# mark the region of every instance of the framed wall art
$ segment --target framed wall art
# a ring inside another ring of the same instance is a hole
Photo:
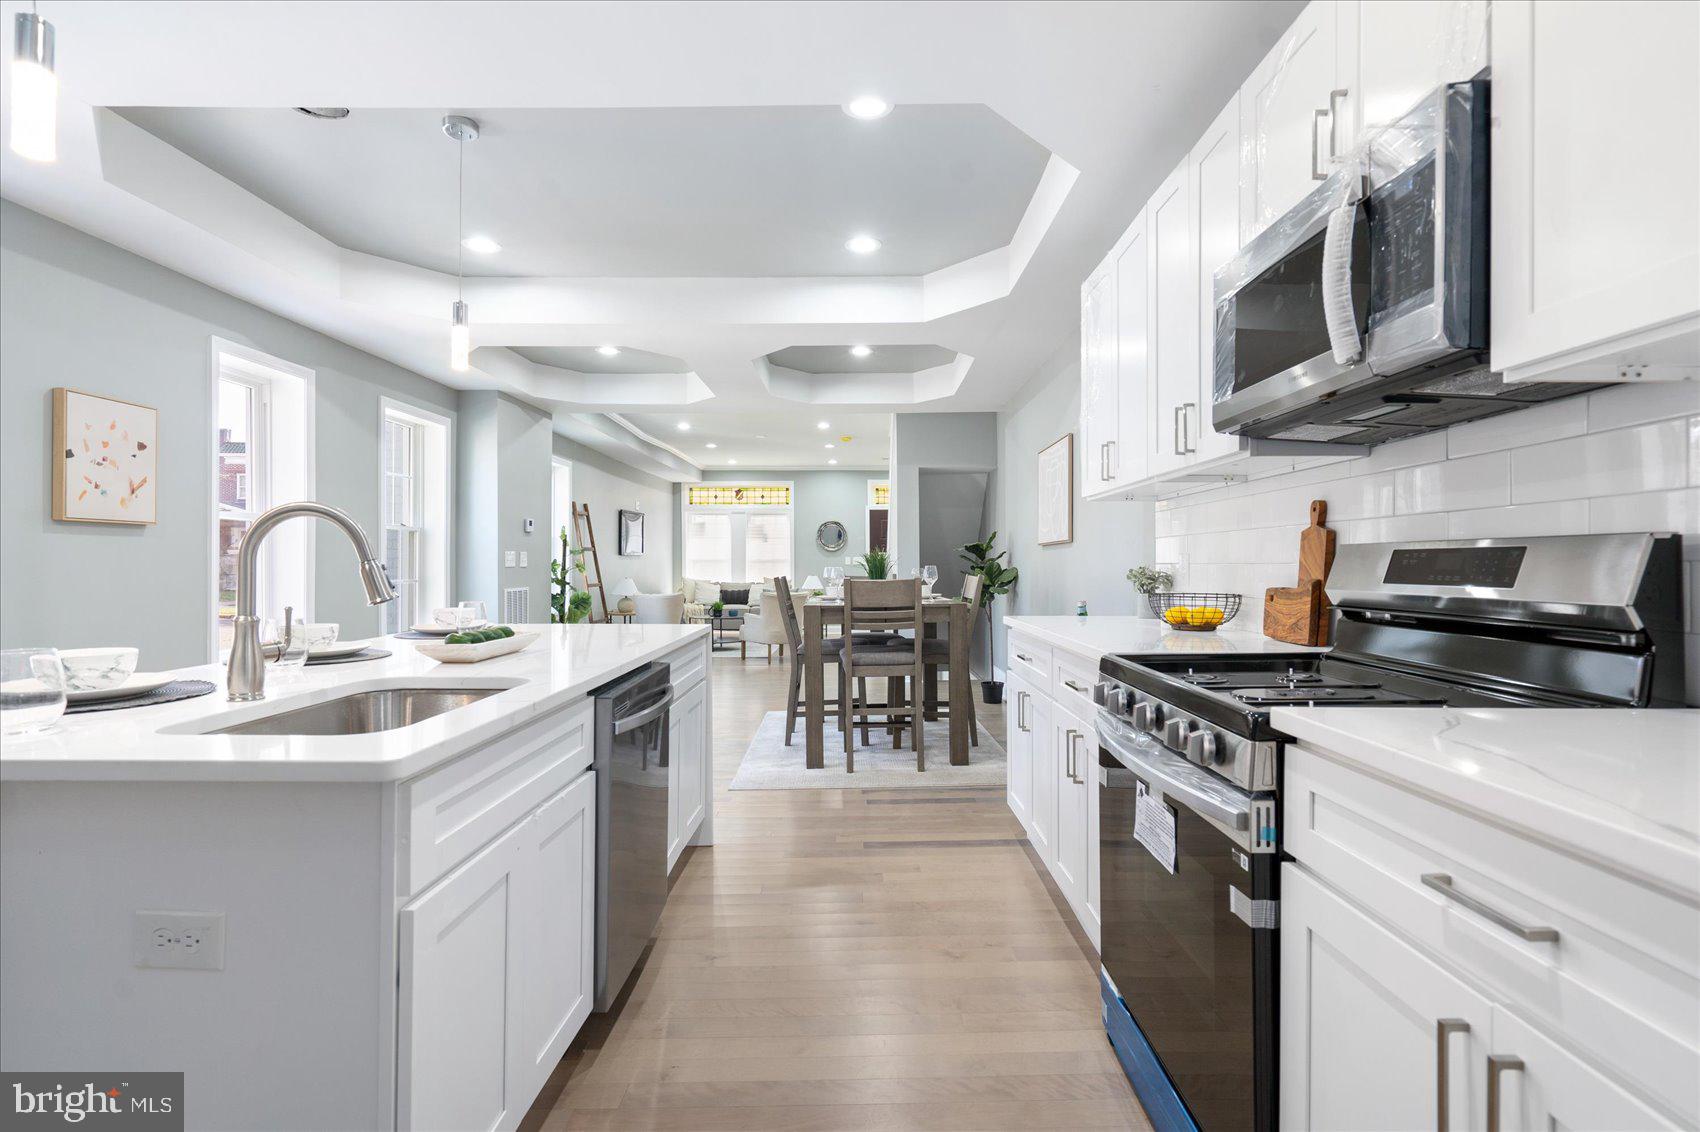
[[[622,556],[642,556],[645,552],[645,515],[640,511],[621,509],[619,515],[618,554]]]
[[[143,525],[157,522],[158,413],[155,408],[67,388],[52,390],[53,443],[52,460],[52,518],[57,521],[113,523]]]
[[[1073,534],[1074,463],[1073,452],[1073,434],[1069,433],[1039,452],[1037,536],[1040,545],[1058,545],[1071,543]]]

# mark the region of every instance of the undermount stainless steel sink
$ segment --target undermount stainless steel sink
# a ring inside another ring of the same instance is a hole
[[[208,732],[219,735],[285,735],[326,736],[368,734],[405,727],[470,704],[504,690],[500,688],[451,689],[429,688],[392,688],[358,692],[316,704],[272,714]]]

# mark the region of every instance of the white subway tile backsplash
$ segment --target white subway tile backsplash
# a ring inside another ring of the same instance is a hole
[[[1541,503],[1455,511],[1449,513],[1448,538],[1486,538],[1588,533],[1589,528],[1589,502],[1585,500],[1564,500]]]
[[[1689,456],[1688,421],[1678,419],[1536,445],[1511,451],[1511,502],[1521,503],[1661,490],[1683,486],[1687,481]]]
[[[1358,476],[1327,485],[1327,491],[1310,488],[1312,496],[1327,499],[1329,520],[1368,518],[1391,515],[1395,513],[1395,473],[1385,472],[1377,474]]]
[[[1504,452],[1490,453],[1394,471],[1395,514],[1412,514],[1436,511],[1503,506],[1510,502],[1510,456]]]
[[[1331,525],[1335,528],[1339,542],[1354,543],[1444,539],[1448,537],[1448,516],[1439,513],[1399,516],[1375,519],[1353,520]]]
[[[1447,431],[1448,454],[1452,458],[1525,446],[1582,434],[1589,429],[1588,402],[1586,396],[1572,396],[1560,400],[1482,420],[1454,426]]]
[[[1426,434],[1373,448],[1366,456],[1351,461],[1352,474],[1364,474],[1445,460],[1448,455],[1448,434],[1444,431]]]
[[[1586,396],[1589,431],[1605,431],[1670,418],[1700,415],[1700,381],[1640,383],[1616,386],[1596,391]]]
[[[1590,501],[1590,531],[1596,533],[1646,531],[1671,531],[1682,534],[1685,538],[1700,537],[1700,489],[1689,488],[1669,491],[1597,498]]]

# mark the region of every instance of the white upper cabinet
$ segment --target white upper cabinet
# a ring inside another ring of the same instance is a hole
[[[1421,0],[1417,2],[1372,1],[1337,5],[1342,72],[1350,77],[1340,85],[1349,89],[1350,122],[1342,118],[1338,135],[1343,152],[1406,113],[1438,85],[1471,79],[1488,65],[1488,0]]]
[[[1081,287],[1081,428],[1082,493],[1089,496],[1110,486],[1110,452],[1117,439],[1117,414],[1115,285],[1113,253]]]
[[[1348,144],[1349,123],[1336,121],[1349,113],[1344,105],[1351,92],[1337,66],[1337,0],[1313,0],[1251,75],[1240,93],[1241,136],[1244,140],[1241,180],[1243,238],[1249,240],[1295,205],[1328,175],[1331,159]]]
[[[1241,246],[1239,185],[1240,101],[1237,93],[1194,147],[1188,162],[1197,282],[1197,306],[1198,410],[1194,445],[1198,462],[1229,456],[1239,449],[1240,439],[1230,434],[1218,434],[1212,426],[1214,341],[1214,273],[1236,255]]]
[[[1162,184],[1147,205],[1150,240],[1149,352],[1152,395],[1152,421],[1155,432],[1148,471],[1154,476],[1188,464],[1195,448],[1199,415],[1198,327],[1196,282],[1187,162],[1183,162]]]
[[[1116,246],[1112,259],[1114,263],[1116,360],[1114,381],[1120,392],[1116,415],[1116,437],[1109,454],[1111,479],[1116,486],[1125,486],[1144,478],[1148,473],[1152,423],[1149,415],[1150,361],[1148,326],[1149,315],[1149,237],[1146,211],[1141,212]]]
[[[1700,4],[1690,0],[1576,3],[1571,0],[1499,0],[1492,13],[1492,366],[1511,380],[1634,380],[1700,376],[1700,85],[1695,76],[1700,55]]]

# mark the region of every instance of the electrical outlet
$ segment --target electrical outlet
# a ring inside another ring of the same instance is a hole
[[[504,565],[508,568],[512,568],[516,566],[517,558],[517,552],[510,550],[504,553]]]
[[[134,966],[146,968],[174,968],[222,970],[224,966],[224,913],[151,911],[138,910],[133,913],[132,932]]]
[[[524,568],[529,566],[529,556],[527,551],[522,550],[518,554],[519,567]]]

